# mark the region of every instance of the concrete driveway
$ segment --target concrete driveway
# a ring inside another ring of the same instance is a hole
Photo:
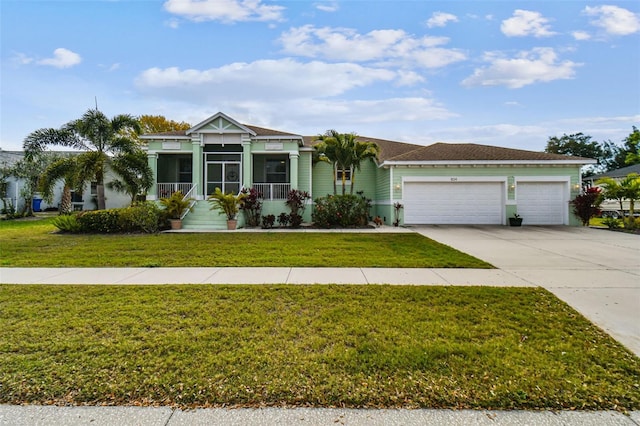
[[[522,280],[546,288],[606,331],[640,357],[640,236],[598,229],[579,227],[547,227],[533,226],[517,228],[498,226],[434,226],[414,227],[416,232],[489,262],[518,281]]]

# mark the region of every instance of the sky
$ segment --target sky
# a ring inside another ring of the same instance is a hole
[[[195,124],[220,111],[243,123],[304,135],[318,135],[330,129],[371,137],[428,145],[435,142],[474,143],[542,151],[550,137],[581,132],[598,141],[609,140],[619,144],[640,124],[640,1],[493,1],[345,0],[341,1],[219,0],[80,0],[66,1],[0,0],[0,149],[19,150],[26,135],[40,128],[57,128],[97,106],[106,114],[158,115]]]

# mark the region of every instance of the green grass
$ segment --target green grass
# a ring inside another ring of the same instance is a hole
[[[267,232],[245,233],[205,233],[183,234],[169,233],[150,235],[73,235],[56,233],[50,219],[36,221],[0,221],[0,266],[19,267],[196,267],[200,266],[217,267],[249,266],[254,267],[360,267],[493,268],[488,263],[417,234],[409,233],[396,234]]]
[[[186,407],[237,406],[402,407],[513,409],[593,409],[636,410],[640,408],[640,360],[553,295],[540,288],[375,286],[200,286],[67,286],[1,285],[0,294],[0,403],[143,405],[168,405]]]

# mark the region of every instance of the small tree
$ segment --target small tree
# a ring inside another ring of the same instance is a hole
[[[604,197],[611,199],[616,199],[620,204],[621,211],[623,211],[623,200],[629,200],[629,217],[625,224],[629,228],[635,228],[635,222],[634,218],[635,210],[635,201],[640,200],[640,176],[636,173],[630,173],[623,179],[619,181],[619,182],[611,178],[604,178],[596,182],[597,185],[601,185],[604,189],[603,193]]]
[[[575,199],[570,202],[573,207],[573,212],[577,217],[581,219],[583,226],[588,226],[591,218],[599,214],[599,206],[602,201],[602,196],[600,188],[593,187],[588,189],[582,194],[578,195]]]

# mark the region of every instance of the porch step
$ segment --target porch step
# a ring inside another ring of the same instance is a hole
[[[211,204],[205,200],[201,200],[196,202],[192,210],[184,217],[182,225],[183,229],[204,230],[226,230],[227,228],[226,217],[215,210],[210,210]]]

